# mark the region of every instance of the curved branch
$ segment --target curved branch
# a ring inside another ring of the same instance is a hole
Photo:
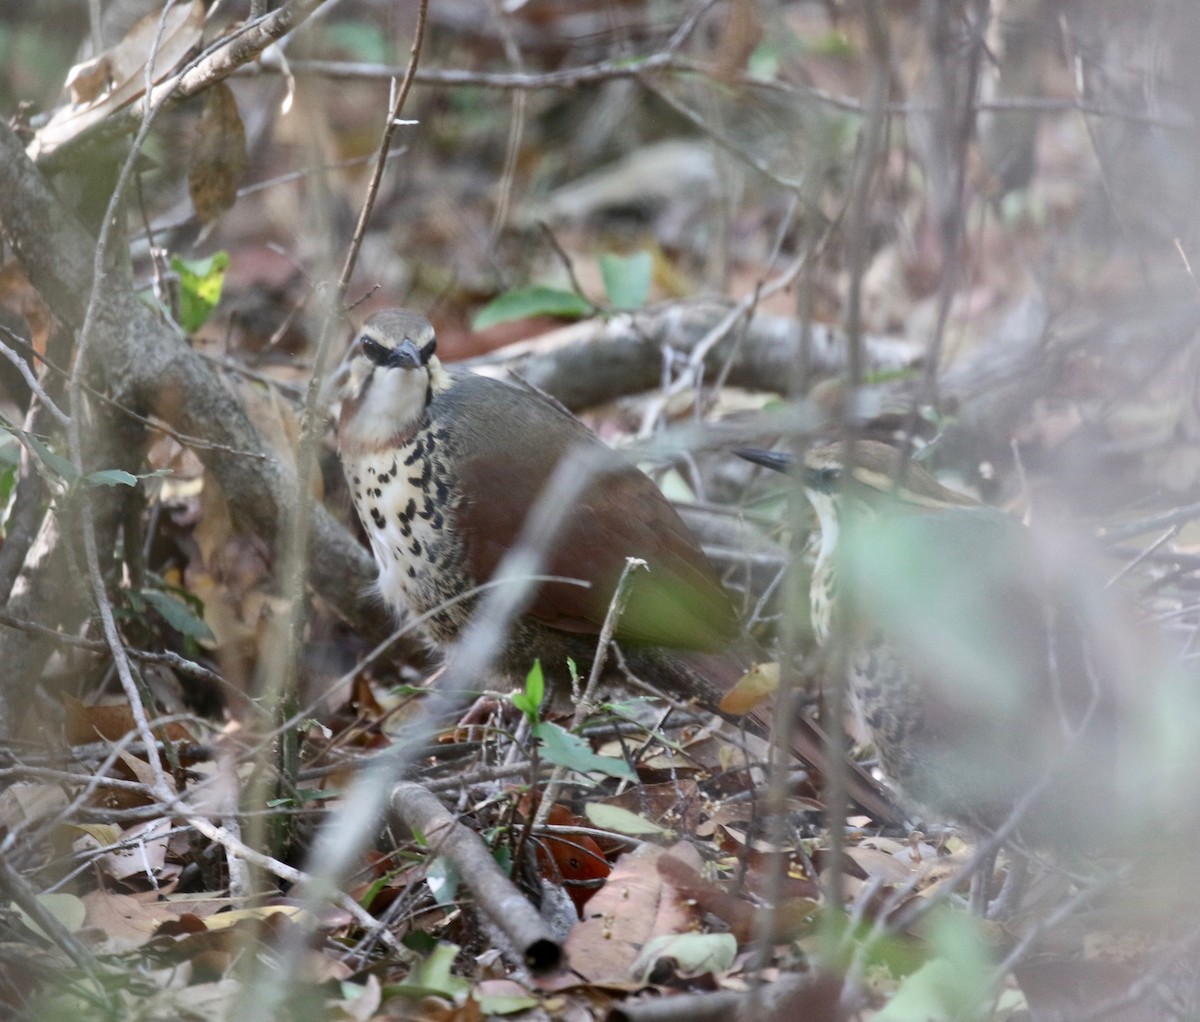
[[[268,449],[236,399],[213,368],[129,289],[117,284],[99,296],[93,355],[115,400],[142,414],[154,414],[182,433],[204,437],[220,445],[196,451],[226,495],[236,521],[273,544],[282,534],[289,496],[293,491],[289,469]],[[78,326],[87,306],[92,275],[90,257],[96,242],[56,197],[26,155],[18,137],[5,125],[0,124],[0,221],[29,278],[63,320]],[[370,592],[376,570],[370,555],[323,507],[317,507],[311,544],[310,584],[344,619],[381,637],[390,632],[390,616]]]

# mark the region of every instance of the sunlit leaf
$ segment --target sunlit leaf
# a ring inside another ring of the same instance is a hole
[[[597,772],[620,779],[636,780],[636,773],[626,760],[601,756],[594,754],[585,741],[556,725],[542,721],[534,727],[534,735],[543,742],[543,756],[551,762],[582,773]]]
[[[594,307],[584,298],[573,292],[540,286],[530,286],[509,291],[497,296],[475,315],[473,322],[474,329],[479,330],[501,323],[539,316],[549,316],[561,318],[576,319],[589,315]]]
[[[627,256],[605,254],[600,257],[599,264],[607,295],[613,306],[623,310],[638,310],[644,306],[649,294],[653,273],[653,259],[648,251],[640,251]]]
[[[510,697],[513,704],[531,723],[535,723],[544,697],[544,677],[540,661],[536,660],[527,675],[524,690],[519,692],[514,692]]]
[[[666,829],[639,815],[617,806],[603,803],[588,803],[585,807],[585,815],[596,827],[618,833],[629,835],[669,834]]]
[[[138,477],[126,471],[117,469],[109,469],[95,471],[87,474],[83,477],[83,481],[89,484],[111,486],[118,485],[133,486],[137,485]]]
[[[224,276],[229,264],[229,254],[224,251],[218,251],[206,259],[188,261],[176,256],[171,257],[171,266],[178,276],[180,284],[180,325],[188,334],[198,329],[206,322],[219,301],[223,285]]]
[[[140,595],[166,622],[170,626],[184,635],[199,641],[215,641],[215,637],[205,622],[182,600],[168,593],[153,589],[142,589]]]
[[[82,926],[86,916],[86,910],[83,902],[76,896],[65,893],[44,893],[37,896],[38,903],[69,932],[77,932]],[[11,907],[26,926],[45,937],[50,938],[33,919],[26,914],[24,910],[14,904]]]

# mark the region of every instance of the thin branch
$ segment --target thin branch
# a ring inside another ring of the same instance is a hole
[[[226,78],[240,67],[259,57],[265,49],[293,31],[320,8],[334,0],[293,0],[277,10],[256,21],[250,21],[218,40],[178,72],[158,85],[149,84],[144,94],[132,103],[116,111],[113,115],[38,158],[37,164],[46,173],[70,164],[80,148],[98,139],[118,138],[138,132],[148,111],[159,112],[203,91],[210,86]]]
[[[537,73],[490,72],[456,69],[426,68],[417,72],[417,84],[454,88],[474,88],[533,91],[565,89],[641,77],[648,73],[716,77],[718,68],[706,62],[664,51],[630,61],[607,60],[573,68]],[[979,99],[971,106],[974,112],[1076,114],[1143,124],[1190,135],[1200,132],[1197,122],[1089,103],[1076,98],[1031,96]],[[849,114],[866,115],[870,106],[860,99],[799,82],[790,82],[739,71],[730,79],[731,84],[811,100]],[[289,60],[287,66],[292,72],[333,80],[377,81],[394,79],[402,72],[399,66],[361,62],[310,60]],[[885,103],[883,112],[890,116],[905,117],[932,113],[934,104],[898,101]],[[270,52],[259,61],[240,70],[241,74],[283,73],[282,63]]]
[[[424,40],[429,0],[420,0],[417,12],[417,20],[408,62],[399,89],[394,91],[389,113],[382,136],[376,160],[338,283],[337,292],[337,306],[341,305],[357,260],[386,166],[392,139],[401,122],[400,116],[416,76]]]

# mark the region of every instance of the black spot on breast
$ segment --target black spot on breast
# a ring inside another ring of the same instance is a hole
[[[440,478],[436,480],[436,498],[439,504],[444,504],[448,502],[449,496],[449,491],[448,486],[444,480]]]
[[[431,527],[435,530],[441,530],[443,526],[443,515],[439,512],[435,512],[431,520]]]
[[[434,511],[433,506],[428,494],[426,494],[423,503],[423,508],[419,513],[419,517],[427,521],[431,519]]]
[[[420,556],[422,549],[420,541],[414,538],[409,549],[413,555]]]
[[[377,487],[372,491],[371,491],[374,497],[379,498],[381,497],[382,492],[381,488]]]
[[[357,486],[361,483],[361,479],[358,475],[354,475],[352,479],[354,485]]]
[[[370,475],[375,475],[376,471],[374,467],[369,465],[367,470]]]
[[[416,570],[414,565],[409,565],[407,571],[408,576],[411,578],[416,578]]]
[[[398,516],[401,524],[406,524],[411,520],[414,515],[416,510],[415,499],[410,497],[406,505],[405,509],[400,512]]]
[[[382,529],[385,525],[385,520],[378,507],[372,506],[370,509],[370,515],[373,522],[377,528]]]
[[[418,477],[409,477],[408,482],[414,486],[419,487],[423,490],[427,488],[431,479],[432,473],[432,461],[427,459],[423,463],[422,475]]]
[[[405,459],[403,464],[407,467],[415,463],[416,460],[423,457],[425,449],[425,445],[424,438],[418,437],[413,446],[412,450]]]

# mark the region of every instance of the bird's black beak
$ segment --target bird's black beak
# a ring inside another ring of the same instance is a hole
[[[756,448],[740,448],[733,450],[735,454],[746,460],[775,471],[785,473],[789,472],[794,463],[794,459],[790,452],[769,450]]]
[[[386,364],[392,368],[414,369],[424,366],[426,362],[422,350],[410,340],[406,338],[391,351]]]

